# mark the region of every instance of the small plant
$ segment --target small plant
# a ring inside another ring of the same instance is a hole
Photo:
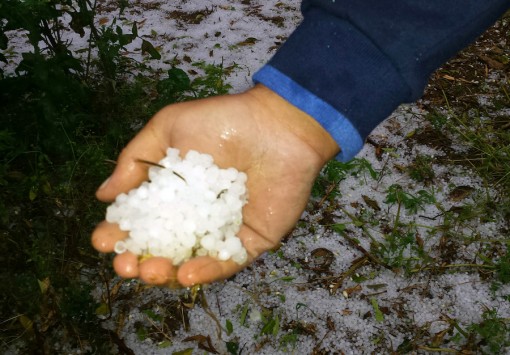
[[[484,349],[488,354],[501,354],[502,350],[510,345],[510,334],[509,319],[503,319],[497,316],[497,310],[493,309],[488,309],[482,313],[482,319],[481,323],[473,324],[466,329],[469,333],[469,338],[473,337],[473,342],[476,342],[476,348]]]
[[[400,211],[400,207],[404,207],[407,211],[413,214],[417,213],[419,209],[424,209],[425,204],[430,204],[435,202],[434,196],[428,192],[424,190],[420,190],[416,192],[416,195],[410,194],[412,193],[405,192],[401,185],[397,184],[392,184],[387,190],[387,196],[385,202],[389,204],[397,204],[398,208],[396,221],[398,221],[398,216]]]
[[[510,251],[507,245],[507,250],[505,254],[494,260],[494,257],[489,257],[479,254],[479,257],[483,260],[485,265],[489,268],[494,270],[496,278],[494,287],[498,288],[502,284],[506,284],[510,283]]]
[[[429,156],[423,155],[419,154],[421,155],[417,155],[412,164],[407,168],[409,176],[414,180],[419,182],[423,182],[425,185],[429,185],[433,180],[435,178],[435,174],[432,166],[433,158]]]
[[[367,183],[367,179],[366,174],[367,172],[373,181],[374,180],[378,179],[379,175],[379,173],[374,170],[371,164],[367,159],[363,158],[356,158],[352,160],[353,164],[353,173],[357,175],[362,174],[363,174],[364,182]]]
[[[266,316],[261,329],[260,331],[260,335],[264,335],[277,336],[280,330],[280,317],[279,315],[272,312]]]
[[[179,68],[173,67],[167,71],[167,77],[158,81],[156,86],[158,94],[158,98],[154,102],[155,107],[158,109],[170,103],[226,94],[231,88],[230,84],[226,83],[225,79],[230,72],[236,68],[235,65],[228,68],[224,68],[222,63],[218,65],[208,64],[202,62],[192,64],[197,68],[202,70],[203,74],[198,76],[192,80],[186,72]]]
[[[203,75],[200,75],[192,81],[191,86],[194,94],[194,98],[200,98],[227,94],[230,89],[232,88],[231,85],[226,83],[225,79],[228,74],[238,67],[236,64],[226,68],[221,63],[217,65],[213,64],[208,64],[204,62],[198,62],[193,64],[194,67],[203,71]]]
[[[442,130],[445,125],[447,125],[448,119],[446,116],[436,111],[432,111],[427,114],[426,118],[432,125],[436,130]]]
[[[312,195],[315,197],[322,197],[328,192],[331,199],[338,195],[340,192],[336,191],[336,187],[340,181],[342,181],[347,175],[348,170],[350,170],[351,166],[349,163],[344,163],[334,160],[330,160],[323,169],[320,175],[315,182],[312,189]]]
[[[411,213],[417,213],[418,209],[423,209],[426,204],[434,203],[435,199],[433,195],[424,190],[420,190],[414,195],[403,190],[402,185],[394,184],[387,189],[387,197],[385,202],[391,205],[397,204],[397,209],[392,228],[388,227],[384,234],[384,243],[372,243],[373,252],[380,257],[383,262],[387,265],[395,268],[404,267],[406,271],[411,271],[417,264],[422,265],[427,263],[432,260],[424,248],[423,241],[420,236],[416,225],[412,223],[404,226],[401,222],[401,212],[402,208]]]
[[[317,197],[326,195],[326,196],[330,201],[340,194],[340,191],[336,188],[340,182],[346,178],[350,174],[355,175],[362,174],[366,184],[366,173],[368,173],[372,179],[376,179],[378,177],[378,173],[374,170],[369,161],[363,158],[360,159],[356,158],[346,163],[335,160],[330,160],[323,169],[320,175],[315,182],[312,189],[312,196]]]

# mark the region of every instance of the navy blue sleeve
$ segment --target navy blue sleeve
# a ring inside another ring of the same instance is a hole
[[[414,101],[420,97],[431,73],[451,57],[471,42],[501,16],[510,6],[510,0],[401,0],[395,1],[373,0],[304,0],[302,4],[303,21],[269,62],[255,74],[254,81],[262,83],[316,119],[332,136],[340,146],[341,152],[338,159],[349,160],[360,150],[365,139],[372,130],[402,103]]]

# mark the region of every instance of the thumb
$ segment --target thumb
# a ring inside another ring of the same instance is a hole
[[[111,176],[105,180],[96,192],[96,197],[102,201],[113,201],[118,194],[124,193],[138,186],[147,179],[149,164],[143,162],[152,162],[156,163],[164,157],[168,145],[164,142],[153,121],[150,121],[129,143],[123,150],[119,156],[116,166]]]

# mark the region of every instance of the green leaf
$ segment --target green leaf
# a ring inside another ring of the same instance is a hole
[[[351,276],[352,280],[357,283],[361,283],[367,280],[368,280],[368,278],[364,276],[361,275],[359,276],[355,274]]]
[[[172,355],[192,355],[193,353],[193,348],[188,348],[180,351],[174,352],[173,351]]]
[[[4,30],[0,28],[0,49],[4,50],[7,49],[8,43],[8,38],[3,31]]]
[[[109,314],[109,310],[110,312],[108,305],[105,303],[101,303],[99,307],[95,310],[96,315],[105,315]]]
[[[383,322],[384,320],[384,315],[381,310],[380,310],[376,299],[372,297],[370,300],[371,300],[371,303],[374,310],[376,322]]]
[[[92,12],[82,8],[80,11],[76,11],[72,12],[69,13],[71,17],[71,21],[69,25],[73,31],[80,35],[82,38],[85,34],[84,28],[88,26],[90,23],[92,19]]]
[[[279,317],[276,315],[268,320],[264,325],[261,330],[260,334],[272,335],[276,336],[278,334],[279,330]]]
[[[175,67],[168,70],[168,78],[165,80],[167,87],[171,87],[172,91],[185,91],[191,89],[191,83],[189,77],[186,72],[181,69]]]
[[[346,225],[344,224],[335,224],[331,226],[331,229],[336,232],[339,233],[343,232],[346,228]]]
[[[23,327],[26,331],[32,331],[33,327],[33,322],[31,319],[24,315],[20,315],[19,320],[19,321]]]
[[[154,47],[151,43],[145,40],[143,40],[141,48],[142,50],[142,54],[146,54],[145,53],[149,54],[152,59],[161,59],[161,55],[160,54]]]
[[[46,279],[41,280],[37,279],[41,293],[44,294],[46,293],[50,285],[50,281],[49,277],[44,278]]]
[[[147,310],[143,310],[143,313],[147,315],[147,316],[153,320],[158,321],[162,321],[163,317],[160,315],[156,313],[151,309],[145,309]]]
[[[248,303],[243,307],[240,318],[240,322],[241,326],[244,326],[246,322],[247,315],[248,313],[249,307]]]
[[[232,334],[233,330],[233,326],[230,320],[228,318],[226,321],[225,327],[226,325],[226,329],[227,335],[228,335]]]
[[[234,355],[238,355],[239,353],[239,344],[236,342],[226,342],[227,351],[231,354]]]
[[[123,34],[119,36],[119,43],[121,46],[125,46],[131,43],[131,42],[137,37],[132,34]]]
[[[166,348],[172,345],[172,342],[169,340],[165,340],[158,343],[158,348]]]
[[[135,21],[132,26],[132,34],[136,37],[138,37],[137,24]]]
[[[278,314],[275,318],[275,324],[273,328],[273,334],[275,337],[278,333],[279,331],[279,319]]]
[[[30,201],[36,200],[35,199],[37,196],[38,191],[38,187],[36,186],[32,186],[30,189],[29,193],[29,197]]]
[[[281,278],[280,279],[280,280],[286,282],[290,282],[294,280],[296,278],[292,276],[286,276]]]
[[[142,326],[139,326],[136,330],[136,334],[139,340],[142,341],[148,338],[148,332],[146,328]]]

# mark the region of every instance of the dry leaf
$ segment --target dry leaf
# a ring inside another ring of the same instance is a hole
[[[109,18],[107,17],[103,17],[99,19],[99,25],[104,25],[108,23],[109,22]]]
[[[347,307],[345,310],[344,308],[341,312],[342,315],[347,316],[352,314],[354,312],[349,309]]]
[[[38,282],[40,289],[41,293],[44,294],[46,293],[50,285],[50,281],[49,277],[46,277],[46,278],[42,280],[38,280]]]
[[[455,187],[451,192],[450,192],[448,196],[452,201],[457,202],[463,200],[469,196],[474,190],[474,188],[470,186],[461,186],[463,185]]]
[[[20,315],[18,319],[21,324],[26,331],[31,331],[33,326],[33,322],[31,319],[24,315]]]
[[[503,69],[505,66],[506,65],[494,59],[484,55],[479,55],[478,57],[483,61],[490,67],[494,69]]]
[[[343,293],[345,293],[349,296],[354,293],[357,293],[361,291],[362,290],[362,286],[360,284],[356,284],[358,285],[351,287],[344,290]]]
[[[376,211],[380,211],[381,209],[377,202],[377,201],[374,200],[365,195],[362,195],[362,197],[366,204],[370,207]]]
[[[185,342],[195,341],[198,343],[198,347],[203,350],[207,351],[214,354],[218,354],[218,352],[214,347],[211,340],[210,336],[199,335],[195,335],[195,336],[188,337],[183,340]]]
[[[450,328],[447,328],[435,334],[431,340],[431,346],[434,347],[439,347],[442,343],[443,345],[443,339],[446,334],[450,331]]]
[[[423,249],[424,247],[424,242],[422,238],[417,234],[415,237],[416,238],[416,242],[420,249]]]
[[[253,37],[250,37],[241,42],[237,43],[238,46],[243,46],[252,45],[259,41],[259,40]]]

